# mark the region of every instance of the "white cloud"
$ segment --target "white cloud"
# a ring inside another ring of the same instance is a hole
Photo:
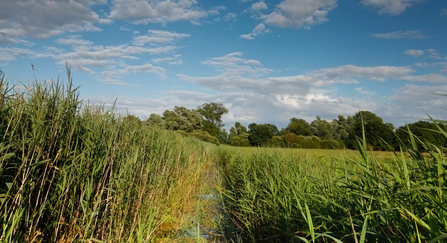
[[[316,73],[320,73],[324,74],[327,78],[337,80],[342,80],[348,78],[359,78],[372,80],[379,81],[383,82],[389,79],[400,79],[405,76],[408,76],[415,71],[408,67],[388,66],[363,67],[352,65],[345,65],[334,68],[328,68],[317,70]]]
[[[19,56],[23,57],[24,56],[34,55],[35,53],[32,51],[28,49],[20,48],[0,48],[0,61],[11,61],[16,60],[16,57]]]
[[[411,31],[397,31],[386,33],[380,33],[372,34],[372,36],[376,38],[389,39],[421,39],[428,38],[422,34],[420,30],[413,30]]]
[[[135,73],[142,72],[151,73],[157,75],[161,78],[166,78],[166,70],[161,67],[155,66],[151,64],[147,63],[146,64],[133,66],[127,66],[121,69],[117,69],[104,71],[101,72],[101,76],[105,78],[105,80],[108,80],[118,78],[131,73]]]
[[[181,34],[179,33],[160,30],[148,30],[148,33],[145,35],[135,37],[133,41],[136,45],[141,46],[147,44],[156,44],[171,43],[175,40],[176,40],[184,38],[191,36],[188,34]]]
[[[375,92],[369,91],[364,89],[364,87],[358,87],[354,89],[354,90],[363,95],[372,96],[377,94],[377,92]]]
[[[267,5],[263,2],[259,2],[252,4],[251,8],[256,11],[258,11],[268,9]]]
[[[229,21],[236,18],[238,16],[234,13],[230,13],[226,14],[223,18],[224,21]]]
[[[276,6],[275,10],[271,13],[266,15],[261,15],[261,17],[267,24],[275,26],[282,27],[303,28],[301,27],[309,28],[314,25],[325,22],[328,20],[326,17],[330,10],[334,9],[337,5],[337,0],[284,0]]]
[[[15,43],[17,39],[27,37],[39,39],[44,39],[67,32],[80,31],[96,31],[101,30],[92,24],[102,22],[97,14],[90,9],[93,2],[89,0],[73,1],[40,0],[37,4],[35,0],[22,0],[20,1],[1,1],[0,6],[0,19],[5,21],[0,21],[0,43]]]
[[[432,65],[441,67],[441,70],[439,71],[443,72],[447,72],[447,62],[437,62]]]
[[[429,58],[437,60],[440,60],[441,58],[439,52],[435,49],[427,49],[428,55],[429,53]]]
[[[253,29],[251,33],[247,34],[244,34],[239,37],[241,38],[251,40],[252,40],[257,36],[264,33],[268,33],[270,31],[269,29],[265,29],[265,25],[262,23],[260,23]]]
[[[170,65],[179,65],[183,64],[183,61],[180,59],[181,55],[179,54],[175,55],[173,57],[159,58],[157,58],[151,60],[155,63],[159,63],[166,62]]]
[[[438,16],[443,17],[447,17],[447,9],[446,8],[442,8],[440,12],[440,15]]]
[[[425,86],[412,84],[408,84],[399,89],[390,99],[396,102],[398,105],[395,109],[397,114],[406,119],[409,124],[421,119],[427,119],[427,113],[435,119],[440,119],[447,120],[447,112],[444,110],[447,105],[447,98],[443,95],[447,94],[447,85],[433,86]]]
[[[411,50],[407,50],[403,53],[409,55],[416,57],[418,57],[424,54],[424,51],[422,50],[417,50],[409,49]]]
[[[196,7],[197,1],[195,0],[156,0],[150,1],[128,0],[114,0],[112,9],[110,14],[110,18],[115,19],[121,19],[130,20],[139,23],[159,22],[161,23],[179,21],[183,20],[196,22],[198,19],[206,17],[209,13]]]
[[[414,4],[418,2],[420,2],[420,0],[362,0],[361,3],[368,6],[374,7],[379,9],[379,14],[384,14],[397,15],[403,12]]]
[[[55,41],[56,43],[68,45],[91,45],[94,43],[92,42],[87,40],[83,40],[80,35],[74,35],[67,38],[60,38]]]

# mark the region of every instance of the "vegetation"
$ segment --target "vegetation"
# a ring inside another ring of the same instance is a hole
[[[358,138],[359,156],[355,156],[353,151],[336,151],[332,152],[317,150],[254,149],[250,151],[239,148],[239,152],[227,147],[220,148],[220,163],[226,182],[221,191],[228,223],[235,227],[228,233],[231,238],[244,242],[436,242],[447,239],[447,166],[445,155],[439,147],[419,139],[408,130],[411,143],[409,147],[400,141],[401,150],[397,153],[368,152],[364,132],[362,141]],[[438,133],[447,138],[447,133],[440,127]],[[423,146],[427,154],[422,153],[418,146]]]
[[[446,121],[420,121],[396,129],[371,112],[363,111],[347,118],[340,116],[331,122],[318,118],[309,124],[305,120],[293,118],[285,129],[280,130],[273,124],[250,124],[248,128],[237,121],[228,134],[222,127],[220,117],[228,111],[220,104],[212,103],[203,105],[196,110],[179,107],[164,112],[162,116],[153,113],[145,122],[132,115],[120,116],[100,106],[86,106],[78,97],[78,90],[71,85],[70,69],[67,67],[68,81],[65,85],[58,81],[41,84],[36,81],[25,87],[10,87],[0,70],[0,242],[225,242],[370,242],[441,242],[447,240],[447,164],[444,149],[447,139]],[[230,145],[214,146],[227,141]],[[356,152],[344,148],[357,148]],[[388,152],[374,150],[393,150]]]
[[[68,85],[62,85],[59,81],[45,84],[34,82],[21,90],[10,87],[2,75],[0,82],[0,169],[0,242],[171,242],[175,239],[183,242],[188,241],[186,232],[197,227],[199,221],[208,222],[211,216],[203,213],[209,203],[199,195],[210,194],[216,184],[213,147],[191,138],[184,138],[172,132],[146,126],[136,116],[121,117],[100,107],[84,106],[78,98],[77,89],[71,86],[70,73],[68,72]]]

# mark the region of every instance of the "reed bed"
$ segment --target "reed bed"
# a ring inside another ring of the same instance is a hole
[[[401,151],[396,153],[368,152],[365,138],[358,140],[360,151],[287,150],[281,149],[242,149],[237,152],[233,148],[221,147],[219,152],[221,170],[226,177],[226,182],[221,191],[228,223],[234,226],[227,233],[234,241],[245,242],[426,242],[441,242],[447,239],[447,180],[445,155],[442,149],[412,137],[412,147],[401,146]],[[429,152],[424,154],[418,151],[418,144],[422,144]],[[446,135],[442,128],[439,132]]]
[[[210,183],[215,183],[210,175],[215,173],[213,147],[194,139],[184,138],[172,132],[152,128],[122,117],[103,107],[85,104],[79,99],[78,88],[73,88],[69,68],[67,68],[68,80],[65,85],[60,81],[41,83],[35,81],[23,88],[11,87],[3,76],[0,81],[0,242],[188,242],[183,231],[195,226],[202,216],[196,206],[205,204],[199,195],[210,193]]]

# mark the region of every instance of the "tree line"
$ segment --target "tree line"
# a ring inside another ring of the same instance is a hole
[[[331,121],[325,120],[318,116],[310,123],[303,119],[292,117],[286,128],[278,129],[276,125],[267,123],[260,124],[252,123],[246,127],[237,121],[227,132],[220,118],[229,111],[221,104],[212,102],[203,104],[195,109],[188,109],[184,107],[175,106],[173,110],[167,110],[161,115],[152,113],[146,121],[142,122],[148,125],[176,131],[186,136],[190,135],[197,137],[202,140],[216,144],[228,144],[234,146],[263,146],[276,147],[301,148],[342,149],[340,148],[357,149],[356,138],[362,138],[364,132],[368,146],[373,150],[396,150],[401,143],[411,147],[411,139],[408,131],[410,130],[417,138],[438,146],[444,146],[447,142],[446,135],[438,132],[438,127],[447,132],[447,125],[430,121],[420,121],[402,126],[396,129],[393,124],[384,122],[382,118],[369,111],[360,111],[351,116],[346,117],[341,115]],[[139,119],[136,117],[128,116],[129,119]]]

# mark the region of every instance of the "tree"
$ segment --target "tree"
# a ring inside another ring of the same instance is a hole
[[[197,130],[201,130],[203,126],[202,124],[203,120],[202,116],[198,112],[194,110],[190,110],[184,107],[175,106],[174,111],[166,110],[163,114],[163,118],[165,125],[166,129],[173,130],[182,130],[187,132],[191,132]]]
[[[128,114],[125,118],[124,116],[124,121],[131,123],[133,123],[141,125],[142,123],[142,122],[139,117],[132,115]]]
[[[297,135],[299,135],[308,136],[312,134],[311,129],[311,128],[308,122],[302,119],[295,118],[291,118],[290,121],[289,125],[287,126],[285,130],[290,133],[294,133]]]
[[[293,148],[299,147],[298,143],[300,139],[300,137],[294,133],[288,133],[283,136],[284,142],[286,147],[290,148],[294,147]]]
[[[153,113],[151,113],[149,117],[146,121],[146,123],[147,125],[162,128],[164,128],[164,123],[163,119],[160,115]]]
[[[254,146],[259,146],[266,145],[268,142],[273,136],[273,132],[271,129],[271,125],[269,124],[259,124],[253,123],[249,125],[250,132],[249,130],[250,137],[249,135],[250,144]]]
[[[325,120],[323,120],[318,116],[317,115],[316,120],[312,121],[310,125],[313,135],[314,135],[322,139],[329,140],[336,138],[337,138],[337,135],[335,130],[332,124]]]
[[[218,103],[210,102],[212,103],[205,103],[200,106],[198,106],[197,111],[203,118],[204,119],[203,126],[203,130],[206,131],[213,136],[219,139],[220,140],[220,129],[224,126],[221,119],[223,115],[228,113],[228,111],[222,104]]]
[[[204,120],[208,122],[212,125],[218,128],[220,128],[224,125],[222,125],[222,119],[221,121],[222,115],[229,113],[228,112],[228,111],[222,104],[218,103],[210,102],[212,103],[205,103],[198,107],[197,111],[201,114],[204,119]]]
[[[385,141],[390,145],[394,144],[395,137],[394,134],[393,127],[388,124],[385,124],[382,119],[375,114],[369,111],[359,111],[353,116],[354,122],[353,131],[354,131],[352,135],[362,138],[363,128],[364,130],[367,143],[372,146],[373,149],[380,150],[389,150],[390,146],[387,145],[383,142]],[[350,139],[355,139],[354,137]]]
[[[435,123],[426,121],[419,121],[414,123],[399,127],[396,131],[398,138],[407,146],[411,147],[411,143],[410,138],[409,131],[418,138],[423,141],[432,144],[436,146],[446,146],[447,142],[447,138],[439,132],[438,133],[439,129]],[[446,125],[441,124],[437,124],[442,130],[447,131]],[[419,148],[421,151],[426,150],[421,143],[417,143]]]
[[[230,137],[233,136],[241,135],[243,133],[247,133],[247,128],[240,123],[241,122],[236,122],[234,127],[230,128]]]
[[[240,123],[238,122],[236,122],[234,127],[231,127],[230,130],[229,140],[229,144],[233,146],[250,146],[250,142],[249,138],[250,134],[247,132],[247,128]]]
[[[222,142],[220,143],[227,144],[229,143],[229,135],[227,131],[225,130],[227,129],[221,128],[219,131],[219,140]]]

